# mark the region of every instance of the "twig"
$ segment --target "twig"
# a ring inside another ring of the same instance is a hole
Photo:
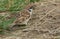
[[[49,14],[55,10],[57,8],[55,8],[53,9],[48,12],[46,12],[48,13],[44,16],[39,20],[42,20]],[[40,24],[43,24],[47,21],[44,22]]]

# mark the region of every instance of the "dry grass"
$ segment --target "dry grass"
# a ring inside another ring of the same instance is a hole
[[[21,29],[21,27],[19,30],[13,31],[9,34],[7,36],[7,34],[4,36],[0,38],[2,39],[9,39],[7,38],[12,39],[60,39],[60,4],[59,0],[54,1],[56,0],[46,0],[45,2],[45,0],[42,2],[38,2],[34,11],[33,10],[33,15],[31,20],[29,21],[27,26]]]

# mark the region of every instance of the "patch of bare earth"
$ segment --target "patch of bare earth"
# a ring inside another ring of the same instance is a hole
[[[29,21],[27,26],[23,29],[18,29],[20,30],[13,31],[9,34],[6,36],[0,37],[0,39],[60,39],[60,0],[47,0],[43,2],[39,2],[36,6],[35,10],[33,11],[33,15],[31,20]]]

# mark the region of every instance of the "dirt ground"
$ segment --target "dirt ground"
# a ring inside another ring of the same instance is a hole
[[[12,32],[9,34],[3,35],[5,36],[0,37],[0,39],[60,39],[60,0],[45,0],[41,2],[38,2],[36,6],[34,11],[33,12],[32,18],[31,19],[28,23],[28,25],[24,28],[14,31],[10,31]]]

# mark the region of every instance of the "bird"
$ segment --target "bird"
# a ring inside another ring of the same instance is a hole
[[[19,12],[15,21],[14,22],[15,25],[27,25],[29,20],[30,20],[32,15],[33,11],[35,5],[34,4],[30,4],[26,6],[23,10]]]
[[[32,18],[34,7],[35,9],[35,5],[36,4],[32,3],[28,5],[24,8],[24,9],[19,12],[14,16],[14,15],[12,16],[16,17],[16,20],[10,25],[9,26],[9,30],[13,30],[20,29],[19,27],[28,25],[29,20]],[[10,14],[10,16],[11,16],[11,15]]]

